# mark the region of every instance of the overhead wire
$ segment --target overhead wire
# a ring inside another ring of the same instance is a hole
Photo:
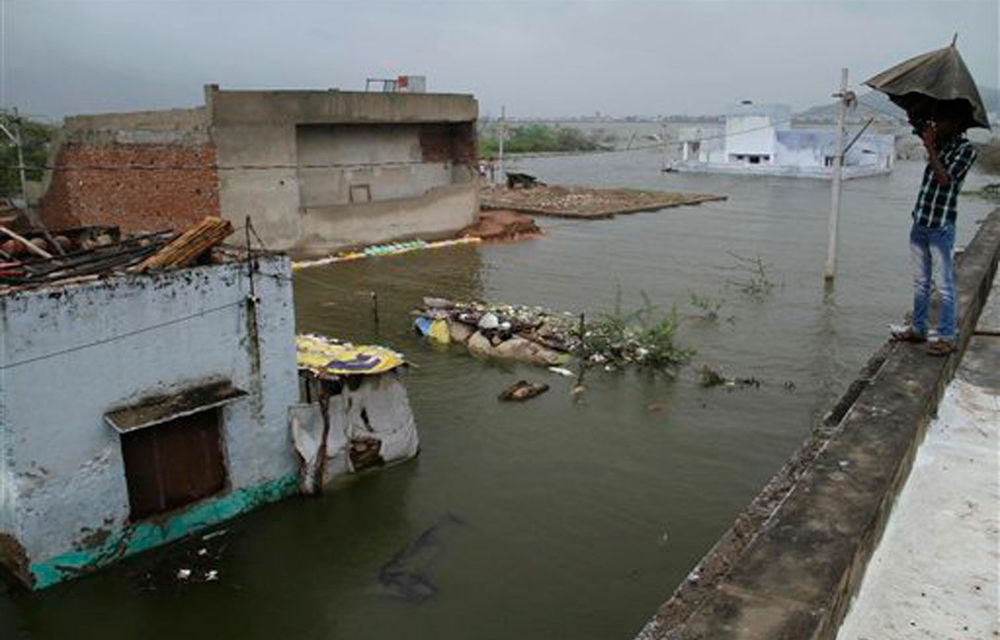
[[[67,164],[63,165],[35,164],[24,164],[25,171],[122,171],[126,170],[145,171],[259,171],[329,169],[399,168],[423,165],[425,161],[408,161],[323,163],[274,163],[230,164],[209,163],[201,164]],[[687,140],[666,140],[647,145],[630,146],[625,148],[584,150],[564,152],[526,153],[511,154],[517,159],[597,155],[633,152],[667,147],[681,144]],[[790,123],[791,118],[769,125],[700,137],[689,141],[704,141],[734,137]],[[0,165],[0,169],[20,169],[20,165]]]
[[[126,170],[145,171],[264,171],[287,170],[391,168],[403,168],[426,164],[422,161],[407,161],[320,163],[273,163],[227,164],[212,163],[198,164],[68,164],[64,165],[34,164],[24,164],[25,171],[122,171]],[[788,118],[773,123],[732,132],[724,132],[688,139],[664,140],[650,144],[608,149],[596,149],[560,152],[542,152],[510,153],[512,160],[557,157],[592,156],[626,153],[666,148],[689,142],[700,142],[731,138],[792,123],[794,119]],[[894,119],[899,117],[873,105],[861,104],[866,108],[874,110]],[[7,165],[0,166],[4,170],[19,169],[20,165]]]
[[[110,336],[106,338],[89,342],[37,356],[1,365],[0,370],[5,370],[71,353],[89,348],[106,344],[158,329],[185,322],[232,307],[239,306],[246,302],[242,298],[237,301],[206,309],[184,316],[145,327]]]

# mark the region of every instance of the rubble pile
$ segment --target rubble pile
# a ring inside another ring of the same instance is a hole
[[[424,297],[423,307],[415,311],[417,331],[440,343],[457,343],[466,345],[473,355],[513,360],[541,366],[552,366],[566,363],[579,345],[576,317],[570,313],[558,313],[535,307],[475,302],[455,302],[445,299]]]
[[[454,342],[465,345],[473,355],[518,361],[535,365],[551,367],[567,363],[574,356],[585,366],[599,366],[609,371],[622,370],[633,365],[661,369],[669,369],[687,361],[692,352],[675,345],[673,341],[674,320],[670,318],[657,322],[647,320],[636,325],[629,317],[610,314],[601,315],[595,322],[584,322],[583,318],[568,312],[554,312],[543,308],[478,302],[456,302],[440,298],[424,298],[423,306],[414,312],[416,329],[430,339],[445,344]]]
[[[22,287],[38,286],[71,281],[81,282],[121,273],[185,267],[212,259],[214,251],[221,249],[221,242],[234,231],[229,221],[209,216],[196,223],[182,234],[166,231],[123,237],[117,227],[84,227],[61,231],[49,241],[44,238],[45,231],[27,232],[23,235],[0,225],[0,236],[11,238],[0,244],[0,292]]]

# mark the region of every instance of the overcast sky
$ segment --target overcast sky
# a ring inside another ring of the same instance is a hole
[[[999,0],[874,0],[846,2],[811,0],[540,0],[526,1],[454,0],[448,2],[292,0],[1,0],[3,17],[2,102],[28,113],[55,118],[71,114],[201,105],[203,83],[218,83],[224,88],[330,88],[362,91],[366,76],[393,77],[402,73],[426,75],[429,90],[476,94],[482,115],[498,115],[502,103],[514,116],[556,116],[601,113],[613,115],[716,114],[734,101],[783,102],[801,108],[829,101],[839,82],[840,67],[849,67],[852,85],[905,58],[948,44],[957,30],[959,49],[980,85],[998,86]]]

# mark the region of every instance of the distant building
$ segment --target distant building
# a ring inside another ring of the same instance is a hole
[[[677,171],[821,178],[830,178],[837,151],[836,130],[791,128],[791,110],[788,106],[741,104],[733,108],[726,117],[724,131],[717,135],[704,135],[700,129],[682,131],[682,160],[674,167]],[[887,134],[864,133],[860,136],[845,154],[843,176],[849,178],[885,174],[892,171],[894,160],[894,136]],[[849,133],[845,145],[852,140]]]
[[[197,108],[68,117],[53,153],[53,171],[42,202],[43,219],[53,228],[97,224],[116,225],[128,232],[180,229],[206,215],[222,216],[241,226],[248,215],[269,248],[309,253],[405,238],[445,236],[473,223],[479,207],[475,179],[477,102],[471,95],[392,91],[230,91],[207,85],[204,105]]]

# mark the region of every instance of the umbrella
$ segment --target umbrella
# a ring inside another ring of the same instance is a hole
[[[911,117],[927,118],[943,108],[953,109],[964,117],[966,126],[990,128],[983,102],[972,77],[953,42],[949,46],[913,57],[890,68],[863,82],[876,90],[887,94],[891,101],[906,110]]]

